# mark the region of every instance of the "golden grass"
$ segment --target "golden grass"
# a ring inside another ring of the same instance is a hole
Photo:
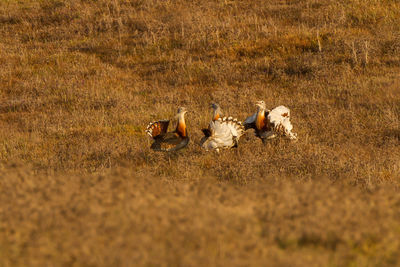
[[[217,1],[83,1],[24,1],[0,1],[0,198],[0,265],[9,266],[33,265],[175,265],[200,265],[397,266],[400,260],[398,194],[400,175],[400,7],[398,1]],[[238,149],[217,154],[203,152],[198,144],[204,127],[211,117],[210,102],[218,102],[225,113],[243,120],[255,111],[254,102],[263,99],[269,108],[282,104],[291,108],[294,130],[299,136],[299,141],[274,140],[265,146],[250,132],[242,138]],[[143,131],[151,120],[173,117],[178,106],[184,106],[192,112],[187,117],[191,142],[186,149],[172,154],[161,154],[150,151],[150,141]]]

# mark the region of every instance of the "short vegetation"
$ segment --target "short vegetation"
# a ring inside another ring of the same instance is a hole
[[[396,266],[400,264],[400,4],[397,0],[307,0],[303,1],[221,0],[202,1],[166,0],[38,0],[8,0],[0,3],[0,266]],[[263,99],[269,109],[283,104],[291,109],[291,121],[298,136],[297,143],[283,138],[272,140],[265,145],[249,131],[240,139],[239,148],[218,153],[201,150],[202,131],[212,117],[210,103],[218,103],[226,114],[242,120],[256,111],[255,103]],[[172,118],[180,105],[189,111],[186,117],[191,142],[185,149],[172,153],[157,153],[150,149],[151,140],[144,131],[151,120]]]

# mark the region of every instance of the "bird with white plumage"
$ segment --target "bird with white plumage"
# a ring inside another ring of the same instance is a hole
[[[213,109],[213,116],[211,121],[206,129],[202,129],[204,136],[201,141],[201,145],[206,151],[215,149],[218,153],[220,149],[226,149],[238,146],[238,142],[240,138],[245,132],[244,127],[240,121],[231,117],[225,117],[221,118],[222,113],[220,108],[218,104],[212,104],[211,106]]]
[[[244,122],[244,126],[246,130],[251,128],[255,130],[255,135],[261,139],[263,143],[266,143],[266,140],[274,138],[278,136],[284,136],[292,140],[296,140],[298,135],[292,132],[293,126],[290,121],[290,109],[282,105],[270,110],[267,109],[264,101],[261,100],[256,102],[257,111],[253,115],[248,117]]]

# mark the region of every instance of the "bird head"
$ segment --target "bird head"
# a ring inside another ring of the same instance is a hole
[[[187,113],[187,111],[185,107],[179,107],[177,113],[179,114],[183,114]]]
[[[213,103],[209,106],[213,109],[216,110],[220,109],[220,106],[218,104],[214,103]]]
[[[181,119],[179,118],[183,119],[185,114],[188,112],[185,107],[179,107],[177,113],[176,118]]]
[[[264,101],[262,100],[256,102],[256,106],[260,109],[264,109],[265,110],[266,109],[266,105]]]

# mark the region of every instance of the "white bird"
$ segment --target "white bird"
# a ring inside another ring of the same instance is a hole
[[[285,136],[292,140],[297,139],[297,134],[293,133],[292,132],[293,127],[290,121],[290,109],[282,105],[275,108],[270,111],[266,109],[265,101],[257,101],[256,104],[257,108],[257,112],[252,115],[245,120],[244,124],[245,130],[253,128],[257,137],[261,138],[262,142],[265,143],[267,139],[271,139],[281,135]]]
[[[201,146],[207,151],[213,149],[215,149],[218,153],[220,148],[230,148],[238,146],[238,142],[240,138],[245,132],[244,127],[240,121],[231,117],[220,118],[221,112],[220,107],[216,104],[212,104],[211,106],[213,109],[213,117],[207,129],[203,129],[204,136],[201,142]]]

